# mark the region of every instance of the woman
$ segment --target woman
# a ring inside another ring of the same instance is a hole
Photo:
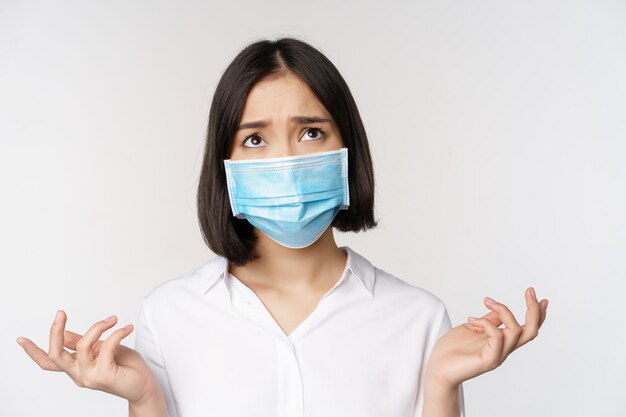
[[[489,314],[452,328],[444,303],[436,296],[372,265],[364,256],[347,246],[337,247],[332,229],[357,232],[375,227],[373,170],[366,134],[351,93],[335,66],[315,48],[297,39],[285,38],[274,41],[260,41],[246,46],[224,72],[215,93],[209,117],[208,134],[198,192],[198,214],[203,237],[216,257],[183,275],[160,284],[143,299],[134,350],[119,344],[132,330],[132,325],[117,330],[101,342],[101,334],[115,325],[117,318],[97,322],[83,335],[64,330],[66,316],[61,310],[51,330],[48,354],[24,338],[24,350],[44,369],[65,372],[80,386],[101,390],[128,399],[130,416],[168,416],[172,417],[227,416],[360,416],[465,416],[462,382],[498,367],[512,351],[535,338],[546,316],[547,300],[538,301],[531,287],[526,292],[526,323],[521,327],[505,305],[486,299]]]

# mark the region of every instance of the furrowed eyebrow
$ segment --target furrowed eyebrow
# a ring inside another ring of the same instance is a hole
[[[327,122],[331,122],[331,119],[314,116],[294,116],[289,119],[300,124],[322,123]],[[244,123],[239,126],[238,130],[265,127],[268,125],[268,122],[264,120],[255,121],[249,122]]]

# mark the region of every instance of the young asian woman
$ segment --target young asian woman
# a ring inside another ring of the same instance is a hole
[[[51,329],[49,353],[22,337],[24,350],[44,369],[65,372],[80,386],[101,390],[128,399],[130,416],[311,417],[350,416],[465,417],[463,382],[499,367],[510,353],[535,338],[546,316],[547,300],[538,301],[532,287],[525,292],[526,324],[520,325],[507,306],[485,297],[489,313],[452,328],[445,303],[430,291],[411,284],[372,264],[365,256],[348,246],[337,246],[333,230],[359,232],[377,227],[374,215],[374,172],[366,133],[350,89],[334,65],[318,49],[299,39],[261,40],[247,45],[224,71],[213,96],[197,196],[198,221],[204,240],[216,257],[152,289],[142,301],[133,350],[119,343],[132,332],[132,326],[115,330],[105,341],[98,338],[117,321],[98,321],[83,335],[64,329],[66,316],[61,310]]]

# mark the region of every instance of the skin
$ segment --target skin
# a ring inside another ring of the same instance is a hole
[[[51,326],[49,336],[49,348],[47,352],[26,337],[18,337],[17,341],[42,370],[61,372],[65,372],[78,386],[106,392],[127,399],[129,403],[129,416],[144,416],[167,417],[166,404],[160,387],[141,355],[132,349],[120,344],[121,340],[133,331],[133,324],[115,330],[104,340],[99,340],[103,333],[114,326],[118,320],[115,316],[96,322],[83,335],[64,329],[68,318],[63,310],[59,310]],[[70,353],[65,348],[75,351]]]
[[[147,364],[136,351],[119,343],[132,332],[132,325],[114,331],[104,340],[99,340],[103,333],[114,326],[117,320],[96,322],[82,335],[65,329],[67,315],[59,309],[59,315],[51,327],[48,353],[23,336],[17,339],[28,355],[44,370],[64,372],[80,386],[103,391],[129,399],[129,416],[168,416],[163,395]],[[437,341],[427,365],[423,417],[456,417],[458,385],[465,381],[500,366],[511,352],[534,339],[545,319],[548,300],[538,301],[531,286],[525,294],[527,308],[525,325],[520,325],[506,305],[485,299],[485,305],[492,311],[479,318],[452,328]],[[237,160],[290,156],[341,149],[344,144],[335,122],[305,83],[288,73],[279,77],[262,79],[249,92],[241,119],[242,123],[264,120],[268,123],[264,127],[247,128],[237,131],[231,142],[230,159]],[[286,334],[290,334],[315,308],[321,298],[339,279],[347,260],[346,255],[336,244],[331,226],[317,241],[305,248],[294,249],[281,246],[257,228],[259,258],[243,266],[229,265],[229,271],[257,294]],[[291,120],[291,116],[312,116],[329,119],[329,121],[304,124]]]
[[[540,328],[545,321],[548,299],[538,301],[534,288],[529,286],[524,294],[527,307],[524,324],[520,325],[506,305],[485,297],[484,304],[491,311],[481,317],[469,317],[467,322],[453,328],[440,337],[434,347],[427,365],[425,381],[424,402],[422,417],[458,417],[458,395],[459,385],[463,382],[499,367],[512,352],[537,337]],[[500,327],[503,323],[505,328]]]
[[[263,120],[268,122],[265,127],[238,129],[231,143],[230,160],[242,160],[289,156],[337,150],[344,146],[340,133],[331,116],[304,82],[290,74],[276,78],[267,78],[258,82],[249,92],[243,111],[240,124]],[[283,330],[288,335],[313,311],[319,300],[334,284],[340,277],[348,257],[337,245],[334,239],[333,230],[330,226],[317,241],[307,247],[295,249],[282,246],[256,228],[260,258],[241,266],[229,265],[229,272],[254,291]],[[304,124],[291,120],[291,116],[310,116],[328,119],[330,121]]]

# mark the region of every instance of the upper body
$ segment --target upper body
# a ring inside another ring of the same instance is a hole
[[[374,173],[367,135],[355,102],[340,72],[320,51],[295,38],[249,44],[228,66],[216,90],[212,104],[205,153],[198,191],[198,211],[203,237],[217,257],[203,267],[158,288],[150,294],[154,333],[169,338],[160,344],[161,367],[170,368],[168,394],[170,412],[190,416],[203,414],[281,416],[391,416],[464,417],[462,382],[498,367],[512,351],[535,338],[545,317],[547,299],[540,304],[531,288],[526,290],[527,323],[521,326],[507,307],[485,297],[489,313],[452,329],[444,303],[431,293],[406,282],[378,268],[349,248],[336,246],[332,230],[360,232],[374,228]],[[144,329],[138,345],[141,350],[148,333]],[[383,146],[399,146],[390,139]],[[172,335],[182,327],[177,340]]]
[[[214,96],[198,193],[198,213],[203,237],[217,257],[184,275],[159,285],[145,297],[136,334],[136,350],[145,358],[162,392],[160,415],[165,401],[170,417],[218,416],[223,417],[379,417],[465,417],[462,382],[498,367],[510,352],[535,337],[546,311],[527,290],[529,326],[521,327],[504,304],[486,302],[493,311],[479,320],[452,328],[444,302],[426,290],[410,284],[378,268],[350,248],[336,246],[332,229],[359,232],[374,228],[374,175],[367,137],[355,103],[344,80],[329,60],[309,45],[293,39],[255,43],[244,49],[227,68]]]
[[[431,293],[379,269],[349,247],[337,247],[332,230],[362,232],[375,227],[373,166],[366,133],[354,99],[338,70],[320,51],[295,38],[254,42],[243,49],[224,72],[214,94],[198,188],[197,207],[202,236],[216,257],[186,274],[160,284],[144,298],[138,322],[134,350],[119,344],[133,330],[131,325],[116,330],[104,341],[99,339],[116,319],[97,321],[84,335],[65,330],[65,314],[60,310],[50,332],[50,348],[48,354],[28,340],[22,340],[26,351],[43,369],[66,372],[79,386],[100,390],[128,399],[131,417],[216,417],[353,417],[464,417],[462,382],[498,367],[513,350],[535,338],[546,316],[547,300],[538,301],[532,288],[526,290],[526,322],[522,327],[505,305],[486,298],[489,314],[452,328],[444,303]]]
[[[344,269],[310,314],[291,331],[285,332],[253,290],[229,271],[227,258],[218,256],[186,274],[158,285],[144,298],[136,331],[135,348],[147,361],[164,392],[170,417],[222,416],[227,417],[251,416],[268,417],[421,416],[424,370],[434,344],[451,326],[445,304],[435,295],[376,267],[363,256],[347,246],[341,246],[347,256]],[[459,390],[460,416],[465,416],[462,385]]]

